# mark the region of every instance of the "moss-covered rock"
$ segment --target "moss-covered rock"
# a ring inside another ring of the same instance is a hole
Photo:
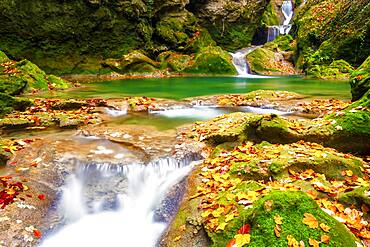
[[[22,111],[26,109],[28,107],[32,105],[32,101],[31,100],[17,97],[14,97],[7,94],[3,93],[0,92],[0,116],[2,116],[10,112],[14,109],[14,110],[18,110]]]
[[[304,69],[316,65],[330,65],[333,61],[342,59],[354,66],[359,66],[367,57],[370,52],[368,44],[370,39],[368,12],[370,6],[368,2],[359,0],[354,1],[350,0],[341,0],[337,1],[331,0],[323,1],[310,1],[303,5],[297,12],[294,21],[294,25],[295,35],[298,41],[297,50],[299,65]]]
[[[5,53],[0,50],[0,63],[3,63],[11,61],[10,60],[6,55]]]
[[[196,54],[194,62],[191,67],[190,67],[184,71],[190,73],[209,74],[214,74],[233,75],[238,74],[232,62],[231,55],[227,52],[216,46],[210,46],[202,49]]]
[[[300,121],[288,120],[282,117],[275,115],[260,115],[248,113],[234,113],[218,117],[212,120],[202,123],[197,123],[192,136],[198,139],[206,141],[211,144],[215,145],[226,142],[249,140],[260,142],[265,140],[274,143],[290,143],[302,140],[319,143],[342,151],[360,153],[366,154],[370,148],[370,114],[368,110],[369,98],[367,94],[367,96],[338,113],[327,116],[323,119]]]
[[[251,239],[248,246],[284,246],[288,245],[288,235],[292,236],[298,242],[303,241],[305,246],[309,246],[309,239],[314,239],[320,242],[323,235],[327,235],[331,238],[327,246],[341,246],[343,247],[356,246],[356,238],[348,231],[346,227],[321,210],[318,206],[315,201],[302,192],[272,192],[259,200],[254,204],[251,212],[246,213],[246,216],[249,216],[247,222],[251,224]],[[320,228],[312,229],[302,222],[305,214],[311,214],[320,222],[332,228],[328,234]],[[276,237],[274,229],[276,225],[274,218],[278,214],[282,219],[280,237]],[[214,246],[222,246],[224,245],[218,244]]]
[[[353,101],[358,100],[370,90],[370,56],[369,56],[362,65],[351,74],[351,83],[350,81],[351,87],[352,99]]]
[[[170,49],[175,50],[183,50],[189,41],[191,36],[195,33],[196,29],[196,20],[195,16],[191,13],[185,10],[179,12],[171,12],[164,16],[156,25],[156,34],[164,43],[168,45]]]
[[[327,79],[344,80],[348,80],[350,76],[350,74],[353,70],[353,68],[350,64],[343,60],[335,60],[337,61],[333,61],[330,65],[319,65],[317,64],[310,67],[306,70],[306,74],[311,77],[322,79]]]
[[[122,58],[118,59],[108,59],[104,62],[104,66],[111,68],[111,69],[120,73],[133,73],[138,72],[145,73],[152,72],[159,68],[160,64],[154,61],[139,51],[134,51],[130,53],[123,56]]]
[[[276,3],[278,1],[270,1],[270,3],[268,4],[266,9],[262,16],[261,23],[263,27],[271,26],[280,25],[280,17],[278,7]]]
[[[248,62],[250,66],[251,71],[257,73],[257,74],[270,75],[293,74],[297,73],[292,62],[293,55],[293,51],[295,48],[295,44],[291,36],[287,35],[282,35],[284,36],[279,36],[276,40],[267,43],[262,47],[255,50],[249,53],[246,57]]]

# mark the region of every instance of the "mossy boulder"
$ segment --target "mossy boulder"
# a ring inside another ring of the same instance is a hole
[[[270,1],[270,2],[267,6],[262,16],[261,22],[261,26],[264,27],[279,25],[280,25],[281,21],[280,20],[279,10],[276,2],[279,2],[274,0],[272,1]]]
[[[355,247],[357,240],[353,234],[349,232],[345,226],[320,209],[314,200],[302,192],[285,192],[275,191],[265,196],[254,203],[252,209],[242,213],[239,218],[235,228],[230,229],[230,231],[236,230],[246,223],[251,224],[251,229],[250,234],[251,238],[248,246],[288,246],[288,236],[292,237],[298,242],[303,241],[305,246],[309,246],[309,238],[314,239],[320,242],[321,236],[328,235],[330,238],[329,246]],[[319,221],[319,224],[323,223],[331,228],[330,232],[325,232],[319,227],[312,229],[302,222],[306,214],[310,214]],[[232,238],[228,230],[223,236],[211,236],[214,241],[214,246],[225,246],[228,240]],[[274,218],[278,214],[282,219],[280,237],[276,237],[274,229],[276,225]]]
[[[207,74],[211,74],[232,75],[236,75],[237,72],[232,62],[232,59],[230,54],[219,47],[215,46],[210,46],[202,49],[197,53],[195,57],[194,62],[191,67],[188,68],[184,71],[188,73]]]
[[[195,16],[191,13],[185,10],[179,12],[172,12],[161,18],[161,19],[156,25],[155,33],[170,49],[175,50],[183,50],[189,41],[191,36],[195,33],[196,29],[196,20]]]
[[[212,37],[220,47],[229,51],[234,51],[242,48],[248,46],[251,42],[254,35],[255,31],[260,24],[262,16],[265,11],[269,1],[238,1],[234,0],[230,1],[225,1],[212,0],[208,1],[191,1],[187,7],[198,18],[200,25],[208,30]]]
[[[359,68],[352,72],[351,77],[351,83],[350,81],[351,86],[352,100],[354,101],[358,100],[370,90],[370,55],[365,61]]]
[[[3,63],[11,61],[10,60],[4,52],[0,51],[0,63]]]
[[[268,141],[274,143],[290,143],[302,140],[319,143],[329,147],[333,147],[341,151],[366,154],[370,148],[370,114],[368,110],[369,98],[364,96],[362,100],[351,105],[339,113],[327,116],[323,119],[300,121],[288,120],[284,118],[273,114],[269,115],[260,115],[249,113],[234,113],[218,117],[212,120],[205,122],[201,122],[196,124],[191,136],[202,141],[205,141],[213,145],[217,145],[226,142],[243,141],[247,140],[259,142],[264,141]]]
[[[335,60],[329,65],[319,65],[317,64],[310,67],[306,70],[306,74],[311,77],[315,78],[324,79],[349,80],[350,74],[353,70],[353,68],[350,64],[343,60]]]
[[[370,52],[368,44],[370,39],[368,11],[370,6],[368,2],[359,0],[354,1],[350,0],[341,0],[337,1],[332,0],[314,1],[307,2],[299,8],[294,19],[294,25],[293,29],[298,42],[297,47],[297,52],[299,64],[303,70],[316,64],[323,65],[321,64],[330,65],[333,61],[342,59],[354,66],[359,66],[367,57]]]
[[[293,66],[290,62],[286,61],[284,57],[281,53],[272,51],[272,50],[265,48],[258,48],[247,55],[247,60],[250,66],[251,71],[258,74],[267,75],[295,74],[296,72]]]
[[[158,58],[162,60],[163,60],[162,66],[169,69],[174,72],[182,72],[191,67],[194,62],[194,55],[189,55],[171,52],[165,52],[167,53],[160,54]]]
[[[123,56],[119,59],[108,59],[104,61],[103,66],[108,67],[113,70],[120,73],[136,73],[134,72],[143,73],[148,73],[153,72],[159,68],[160,64],[154,61],[140,51],[134,51],[132,52],[127,54]]]
[[[0,92],[0,116],[2,116],[10,112],[14,109],[15,110],[23,111],[24,110],[28,107],[32,105],[32,101],[28,99],[10,96],[10,95],[3,93]]]

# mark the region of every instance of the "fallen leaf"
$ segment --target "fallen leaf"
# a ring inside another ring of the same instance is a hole
[[[41,231],[37,230],[34,230],[33,233],[36,238],[41,238],[42,234]]]
[[[249,233],[251,228],[249,224],[246,224],[244,225],[239,229],[237,233],[240,234],[247,234]]]
[[[39,194],[38,197],[40,200],[45,200],[46,198],[47,197],[43,194]]]
[[[319,247],[319,241],[318,241],[314,239],[309,238],[309,242],[310,246],[317,247]]]
[[[299,243],[298,242],[292,235],[288,235],[287,238],[288,242],[288,246],[291,247],[299,247]]]
[[[227,243],[226,247],[233,247],[235,245],[236,241],[235,239],[232,239]]]
[[[274,218],[275,223],[278,225],[282,225],[282,217],[279,215],[275,215]]]
[[[323,235],[322,237],[321,235],[321,242],[323,243],[327,243],[325,244],[329,243],[330,239],[331,238],[327,235]]]
[[[312,214],[308,213],[304,213],[304,219],[301,221],[308,226],[310,227],[308,228],[314,229],[318,228],[318,222],[317,220]]]
[[[224,223],[219,224],[217,228],[215,229],[218,230],[224,230],[227,224],[228,223],[222,222]]]
[[[281,229],[280,225],[276,225],[274,229],[274,234],[275,232],[276,237],[280,238],[280,233]]]
[[[330,227],[323,223],[322,224],[321,222],[320,227],[323,231],[328,232],[330,231],[331,227]]]
[[[249,244],[250,240],[250,235],[248,234],[239,234],[235,235],[235,238],[236,242],[235,242],[238,247],[241,247],[247,244]]]

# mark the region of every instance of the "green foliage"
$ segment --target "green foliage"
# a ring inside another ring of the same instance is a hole
[[[280,17],[278,13],[277,12],[277,7],[278,6],[274,5],[274,1],[270,1],[270,3],[268,4],[266,9],[262,16],[262,18],[261,22],[262,26],[270,26],[279,25],[280,23]]]
[[[358,100],[370,90],[370,56],[369,56],[360,67],[351,73],[351,83],[350,81],[351,86],[352,100]]]

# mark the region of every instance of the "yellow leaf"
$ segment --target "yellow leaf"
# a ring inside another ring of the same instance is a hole
[[[282,225],[282,217],[279,215],[275,215],[274,218],[275,223],[279,225]]]
[[[288,242],[288,246],[291,247],[299,247],[299,243],[298,242],[292,235],[288,235],[287,238]]]
[[[227,194],[226,197],[227,200],[230,201],[234,200],[236,196],[233,194]]]
[[[235,238],[236,242],[235,242],[238,247],[241,247],[245,245],[250,243],[250,234],[238,234],[234,236],[236,237]]]
[[[345,171],[347,176],[352,177],[353,175],[353,171],[351,170],[347,170]]]
[[[321,237],[321,242],[327,244],[330,242],[330,237],[328,235],[324,235],[322,236]]]
[[[246,193],[242,192],[238,192],[236,195],[238,202],[239,200],[248,199],[248,195]]]
[[[276,225],[275,229],[274,227],[274,232],[276,236],[276,237],[280,238],[280,233],[281,229],[280,225]]]
[[[181,238],[181,236],[176,236],[178,237],[175,237],[174,241],[179,241]]]
[[[212,212],[211,210],[206,210],[208,211],[205,211],[201,213],[201,217],[205,218],[209,216]]]
[[[330,231],[331,227],[330,227],[323,223],[322,224],[321,222],[320,227],[323,231],[328,232]]]
[[[312,214],[308,213],[304,213],[304,219],[301,221],[305,224],[309,227],[309,228],[314,229],[318,228],[318,222],[317,220]]]
[[[213,211],[212,214],[213,216],[217,218],[218,216],[219,218],[224,211],[224,208],[223,207],[219,207],[219,208]]]
[[[231,214],[226,215],[225,220],[225,222],[229,222],[230,221],[235,217],[234,213],[229,213]]]
[[[309,242],[310,246],[317,247],[319,247],[319,241],[318,241],[314,239],[309,238]]]
[[[219,224],[217,228],[215,229],[218,230],[224,230],[227,224],[228,223],[222,222],[224,223]]]

